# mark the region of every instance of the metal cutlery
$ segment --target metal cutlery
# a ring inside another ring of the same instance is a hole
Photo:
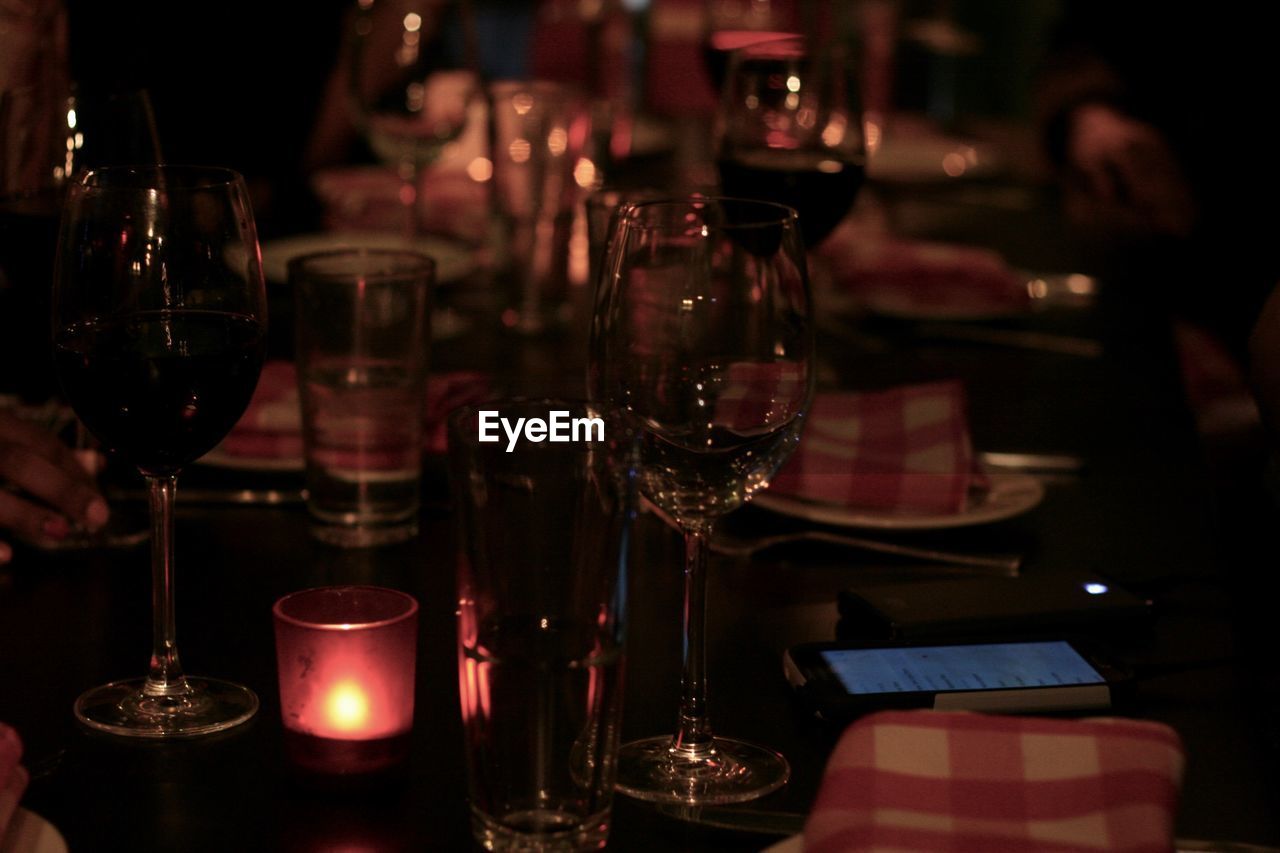
[[[1080,473],[1084,468],[1083,458],[1069,454],[1031,453],[997,451],[979,452],[979,460],[985,467],[1006,470],[1063,475]]]

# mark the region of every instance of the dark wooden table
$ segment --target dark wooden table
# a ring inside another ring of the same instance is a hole
[[[225,735],[190,742],[134,743],[86,733],[72,721],[71,702],[86,687],[143,672],[149,647],[149,576],[146,551],[44,554],[24,550],[0,575],[0,714],[23,735],[33,779],[24,805],[58,825],[74,851],[338,851],[465,850],[470,846],[455,668],[453,541],[440,460],[428,464],[421,537],[403,546],[345,553],[310,541],[303,508],[183,506],[176,531],[179,641],[187,670],[247,683],[263,700],[255,721]],[[967,381],[977,448],[1077,454],[1087,463],[1081,476],[1051,482],[1042,505],[1024,516],[979,528],[897,537],[948,548],[1024,553],[1026,573],[1094,572],[1157,599],[1155,632],[1136,649],[1143,662],[1168,664],[1169,674],[1143,682],[1116,712],[1169,722],[1183,735],[1189,756],[1177,834],[1280,844],[1275,708],[1257,702],[1259,675],[1274,678],[1274,661],[1240,639],[1239,603],[1267,589],[1262,581],[1230,571],[1219,558],[1213,510],[1192,424],[1181,391],[1165,318],[1127,297],[1123,282],[1109,282],[1094,308],[1046,313],[1016,325],[1093,337],[1103,342],[1103,357],[1091,358],[926,340],[912,324],[866,319],[846,333],[822,335],[824,369],[833,384],[859,388],[954,376]],[[294,776],[283,759],[270,608],[278,596],[310,585],[370,582],[410,591],[422,603],[417,706],[409,779],[381,790],[334,792]],[[794,777],[784,789],[745,810],[803,813],[812,800],[835,735],[797,708],[781,675],[781,652],[791,644],[834,637],[836,592],[858,577],[878,576],[910,582],[930,575],[918,565],[860,553],[808,548],[784,550],[753,560],[717,559],[711,567],[709,652],[713,718],[718,731],[772,745],[792,760]],[[624,738],[670,730],[678,694],[680,546],[676,536],[652,517],[645,517],[632,594]],[[480,334],[436,346],[437,366],[502,369],[509,390],[531,394],[576,392],[581,386],[581,340],[526,342]],[[760,850],[777,838],[689,823],[619,797],[610,847],[617,850]],[[749,507],[730,523],[786,528],[790,523]],[[218,474],[193,469],[185,483],[218,485]]]

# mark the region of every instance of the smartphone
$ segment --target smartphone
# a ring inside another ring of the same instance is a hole
[[[840,643],[810,643],[790,648],[783,657],[786,677],[821,719],[845,721],[875,710],[918,708],[1016,713],[1098,709],[1110,707],[1113,688],[1129,680],[1126,671],[1104,659],[1101,650],[1074,639],[1038,639],[1002,642],[963,642],[931,644],[864,645]]]
[[[1031,631],[1069,636],[1085,635],[1110,638],[1149,628],[1150,602],[1092,574],[1056,573],[1039,576],[1029,575],[1016,578],[963,578],[911,583],[863,585],[843,591],[838,598],[842,619],[837,631],[840,638],[861,641],[948,639],[956,637],[994,639]]]

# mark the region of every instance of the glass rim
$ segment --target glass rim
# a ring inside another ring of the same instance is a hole
[[[364,584],[336,585],[309,588],[292,592],[281,597],[271,606],[274,618],[292,626],[307,630],[352,632],[371,630],[391,626],[416,616],[419,610],[419,605],[416,598],[408,593],[390,588]],[[285,605],[292,600],[317,593],[331,593],[337,591],[370,591],[396,598],[407,605],[403,611],[382,619],[364,622],[325,622],[307,621],[283,612]]]
[[[318,281],[355,283],[357,278],[363,281],[382,282],[424,275],[428,277],[428,285],[434,282],[437,266],[435,259],[429,255],[409,249],[366,247],[346,247],[315,251],[293,257],[286,263],[287,279],[291,282],[296,276]],[[348,270],[338,271],[324,271],[310,267],[312,263],[344,257],[377,258],[392,258],[409,262],[402,267],[393,269],[361,272]]]
[[[96,191],[158,189],[163,177],[165,189],[180,189],[185,190],[212,189],[235,185],[245,186],[243,176],[235,170],[227,167],[195,164],[119,164],[90,169],[73,178],[72,184],[80,189]]]
[[[723,207],[725,202],[753,206],[759,209],[773,212],[771,216],[763,216],[746,221],[717,223],[705,226],[711,231],[729,231],[796,226],[799,218],[796,210],[792,207],[768,200],[729,196],[690,195],[659,198],[623,203],[619,208],[619,227],[625,224],[629,229],[648,231],[675,231],[688,229],[688,223],[647,223],[640,220],[636,214],[647,209],[680,205],[695,209],[699,205],[715,205]]]
[[[632,203],[638,203],[645,201],[667,200],[673,198],[669,192],[650,187],[630,188],[605,185],[598,188],[587,194],[583,201],[586,207],[609,207],[614,209]]]

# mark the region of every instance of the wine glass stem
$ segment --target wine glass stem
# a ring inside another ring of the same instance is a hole
[[[697,757],[711,753],[713,736],[707,714],[707,695],[705,639],[706,595],[706,572],[710,523],[684,529],[685,559],[685,579],[683,625],[683,662],[682,691],[679,725],[672,748],[689,757]]]
[[[152,533],[153,607],[153,648],[148,675],[143,690],[147,695],[159,697],[178,696],[190,692],[179,661],[176,639],[174,595],[174,558],[173,535],[174,507],[177,479],[176,475],[162,476],[147,476]]]

